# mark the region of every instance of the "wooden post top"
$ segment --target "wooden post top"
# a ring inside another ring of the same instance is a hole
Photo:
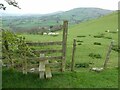
[[[62,22],[67,23],[68,23],[68,20],[65,20]]]

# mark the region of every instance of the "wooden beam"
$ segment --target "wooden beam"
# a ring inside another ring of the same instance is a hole
[[[33,53],[51,53],[62,52],[62,50],[34,50]]]
[[[54,63],[56,62],[52,63],[47,63],[46,66],[54,67],[58,66],[58,67],[62,65],[62,63],[60,62]]]
[[[35,46],[48,45],[62,45],[62,41],[57,41],[53,42],[27,42],[25,43],[31,46]]]
[[[62,60],[62,56],[54,56],[52,57],[39,57],[33,58],[29,58],[27,59],[32,60],[30,59],[38,61],[45,60]]]

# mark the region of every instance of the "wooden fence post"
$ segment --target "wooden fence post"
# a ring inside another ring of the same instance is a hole
[[[104,70],[107,66],[107,64],[109,60],[110,55],[114,41],[112,41],[109,47],[106,57],[104,64]]]
[[[72,58],[71,67],[71,71],[74,71],[75,59],[74,61],[76,47],[76,39],[73,40],[73,45]]]
[[[67,45],[66,47],[67,40],[67,36],[68,28],[68,21],[66,19],[63,24],[63,38],[62,42],[63,40],[62,45],[62,55],[63,53],[62,58],[62,71],[65,71],[66,59],[66,49]]]

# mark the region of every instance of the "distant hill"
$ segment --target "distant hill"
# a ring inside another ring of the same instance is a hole
[[[14,16],[3,16],[3,27],[9,27],[15,31],[17,30],[21,30],[23,29],[25,30],[33,28],[37,28],[45,26],[47,27],[57,25],[61,25],[63,20],[68,20],[70,25],[74,24],[78,24],[78,23],[86,21],[100,17],[110,13],[114,11],[108,10],[97,8],[76,8],[68,11],[66,11],[63,12],[63,11],[47,14],[43,15],[40,14],[39,16],[39,14],[35,15],[30,15]]]
[[[48,17],[45,18],[49,19],[54,20],[52,19],[57,20],[69,20],[71,24],[72,23],[77,23],[85,21],[96,18],[103,16],[112,12],[111,10],[107,10],[98,8],[77,8],[67,11],[63,12],[53,15],[52,15]]]

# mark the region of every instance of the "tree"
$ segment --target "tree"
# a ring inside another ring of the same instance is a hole
[[[18,4],[15,0],[5,0],[8,4],[18,8],[21,9]],[[0,3],[0,9],[6,10],[6,6],[5,8],[4,4]]]

